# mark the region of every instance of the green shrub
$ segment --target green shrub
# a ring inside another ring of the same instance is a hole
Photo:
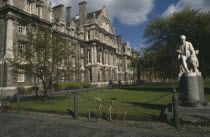
[[[62,89],[59,83],[54,83],[53,86],[54,91],[56,92],[62,90]]]
[[[89,82],[76,82],[72,83],[57,83],[53,84],[54,90],[56,91],[63,90],[67,90],[78,89],[87,88],[91,87],[91,83]]]
[[[28,91],[27,90],[25,87],[17,87],[17,90],[20,95],[26,95]]]
[[[35,93],[36,95],[36,91],[39,91],[39,87],[37,86],[33,86],[27,89],[29,94],[31,93]]]

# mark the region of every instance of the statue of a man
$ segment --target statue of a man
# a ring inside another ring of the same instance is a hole
[[[180,75],[184,73],[193,72],[199,72],[197,68],[199,65],[198,59],[197,59],[195,50],[194,49],[191,43],[187,41],[186,40],[186,36],[182,35],[180,36],[181,44],[178,48],[179,49],[175,51],[177,51],[179,55],[178,56],[180,67]]]

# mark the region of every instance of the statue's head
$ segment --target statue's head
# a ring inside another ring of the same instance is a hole
[[[181,41],[185,41],[186,40],[186,36],[182,35],[180,37]]]

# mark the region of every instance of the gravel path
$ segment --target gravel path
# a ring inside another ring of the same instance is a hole
[[[200,128],[195,126],[184,126],[180,129],[176,129],[166,124],[158,122],[145,122],[127,121],[123,124],[114,124],[107,121],[101,120],[98,122],[88,122],[85,118],[81,118],[78,120],[74,120],[68,116],[57,115],[53,114],[34,113],[30,112],[26,112],[22,113],[0,113],[0,137],[210,137],[210,128],[204,126]]]

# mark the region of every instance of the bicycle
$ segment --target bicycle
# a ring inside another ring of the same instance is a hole
[[[10,97],[9,96],[7,97],[0,97],[0,104],[1,112],[6,112],[11,108],[10,104],[11,105]]]
[[[97,122],[99,118],[104,117],[102,118],[109,116],[109,120],[114,123],[120,123],[124,121],[126,117],[126,112],[123,106],[121,105],[116,105],[115,102],[116,98],[110,98],[111,100],[111,104],[109,106],[109,110],[108,108],[109,114],[107,114],[107,112],[103,110],[101,98],[99,98],[95,97],[94,100],[97,104],[97,106],[93,107],[89,113],[88,114],[88,120],[92,122]]]

